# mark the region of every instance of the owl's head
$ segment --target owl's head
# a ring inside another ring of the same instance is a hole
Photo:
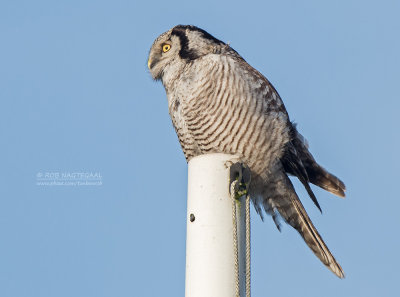
[[[217,39],[205,31],[194,26],[183,25],[179,25],[160,35],[154,42],[150,50],[148,61],[148,67],[153,78],[158,80],[163,78],[166,73],[176,72],[183,68],[186,64],[191,62],[206,54],[220,52],[221,48],[225,47],[225,43]]]

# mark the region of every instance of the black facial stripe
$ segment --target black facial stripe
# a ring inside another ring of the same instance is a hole
[[[179,54],[181,58],[186,59],[193,60],[198,58],[198,55],[195,50],[189,50],[189,43],[188,39],[186,35],[185,28],[179,27],[175,27],[172,32],[171,34],[176,36],[179,37],[181,46],[181,50],[180,50]]]
[[[193,49],[189,49],[189,42],[186,33],[186,29],[188,29],[192,31],[196,31],[202,33],[203,37],[204,38],[212,41],[215,43],[224,44],[223,42],[217,39],[205,31],[199,28],[194,26],[183,25],[179,25],[175,27],[174,28],[171,34],[176,36],[179,37],[181,45],[181,49],[179,53],[179,54],[181,58],[186,59],[193,60],[198,58],[199,54]]]

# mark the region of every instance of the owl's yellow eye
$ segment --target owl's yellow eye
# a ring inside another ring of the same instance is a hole
[[[169,51],[171,47],[171,45],[167,44],[163,44],[162,49],[162,50],[164,53]]]

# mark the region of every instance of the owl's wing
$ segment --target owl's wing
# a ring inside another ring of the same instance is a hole
[[[293,143],[293,139],[291,139],[286,145],[285,153],[281,159],[282,164],[285,172],[298,178],[305,188],[310,197],[314,203],[322,214],[322,211],[318,201],[309,184],[310,180],[309,179],[308,173],[298,153],[294,144]]]
[[[310,182],[340,197],[345,197],[345,192],[346,188],[344,183],[337,177],[330,173],[317,163],[312,155],[308,149],[308,146],[303,136],[299,133],[294,124],[292,127],[292,138],[291,142],[292,146],[292,151],[288,150],[286,154],[289,159],[293,157],[293,151],[295,151],[296,157],[299,163],[301,163],[307,175],[309,182]],[[294,173],[289,170],[288,173],[293,174]],[[294,175],[299,176],[295,174]]]

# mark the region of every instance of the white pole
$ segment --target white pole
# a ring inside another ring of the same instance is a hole
[[[234,156],[223,154],[209,154],[196,157],[190,160],[188,166],[188,188],[187,221],[186,263],[185,297],[234,297],[237,278],[235,271],[235,259],[233,237],[232,202],[229,192],[229,183],[230,169],[225,166],[226,161],[233,160]],[[239,268],[240,296],[245,296],[245,201],[243,196],[237,204],[237,220]]]

